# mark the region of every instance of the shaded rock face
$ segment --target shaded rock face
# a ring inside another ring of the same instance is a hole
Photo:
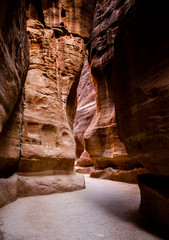
[[[114,62],[114,37],[115,37],[119,21],[127,10],[130,4],[130,1],[126,1],[123,5],[121,1],[98,1],[96,5],[94,27],[91,40],[88,45],[89,53],[89,63],[91,71],[91,78],[96,94],[97,111],[84,135],[86,148],[96,168],[103,169],[106,167],[111,167],[124,169],[128,170],[133,168],[139,166],[138,162],[132,159],[127,155],[125,147],[122,142],[119,141],[116,120],[114,101],[114,95],[112,83],[112,78]]]
[[[141,194],[141,200],[140,211],[145,214],[145,215],[151,222],[155,222],[158,227],[158,229],[161,229],[165,234],[165,230],[168,236],[169,220],[168,222],[169,206],[169,194],[168,190],[169,180],[165,178],[149,174],[145,174],[141,176],[139,176],[139,186]],[[163,239],[167,239],[166,237]]]
[[[116,37],[115,46],[115,68],[116,72],[114,80],[115,86],[115,96],[117,116],[120,138],[125,144],[129,153],[136,158],[153,174],[158,175],[169,176],[169,163],[168,159],[169,153],[169,116],[168,112],[169,106],[169,83],[168,79],[169,73],[169,69],[168,65],[169,59],[169,33],[166,25],[169,21],[169,16],[167,12],[169,5],[168,1],[136,1],[134,5],[128,12],[119,27],[119,32]]]
[[[17,170],[19,160],[20,150],[20,130],[21,116],[20,112],[21,92],[25,81],[28,68],[29,64],[29,51],[28,40],[26,30],[26,25],[25,2],[20,0],[15,0],[11,2],[7,0],[8,1],[0,1],[0,51],[1,55],[0,60],[0,77],[1,81],[0,86],[0,150],[0,177],[6,177],[10,175]]]
[[[92,119],[95,114],[96,110],[96,96],[95,91],[92,84],[90,76],[90,71],[88,63],[86,59],[81,75],[80,80],[77,91],[77,109],[73,127],[73,132],[76,143],[76,159],[80,158],[80,157],[83,152],[85,148],[84,135],[86,130],[91,122]]]
[[[115,40],[115,72],[114,77],[115,99],[117,118],[120,138],[126,146],[128,153],[134,158],[141,162],[152,174],[139,177],[139,185],[141,193],[141,212],[150,218],[152,222],[156,222],[158,227],[166,228],[168,233],[169,220],[166,217],[169,209],[168,194],[169,160],[168,162],[169,150],[169,117],[168,113],[169,105],[169,80],[168,82],[169,70],[168,64],[169,60],[169,36],[168,27],[169,17],[168,13],[169,1],[141,1],[137,0],[129,10],[119,25],[119,31]]]
[[[29,20],[27,21],[30,44],[30,66],[24,90],[24,104],[22,134],[21,159],[19,166],[19,172],[35,172],[51,170],[55,172],[60,171],[72,172],[74,167],[75,153],[75,144],[72,132],[72,127],[76,109],[76,94],[75,94],[83,65],[85,56],[85,41],[89,39],[92,26],[93,13],[94,9],[94,1],[87,2],[85,1],[74,1],[74,5],[71,1],[39,1],[38,7],[34,1],[29,4],[28,13]],[[84,20],[84,13],[87,14]]]

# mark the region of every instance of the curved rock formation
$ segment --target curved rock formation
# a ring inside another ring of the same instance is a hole
[[[13,173],[17,171],[19,161],[20,135],[20,128],[21,118],[20,109],[21,93],[26,77],[28,69],[29,63],[29,51],[28,40],[26,30],[26,22],[25,5],[25,1],[15,0],[11,2],[7,1],[0,1],[0,51],[1,55],[0,60],[0,133],[0,177],[7,177]]]
[[[114,78],[115,90],[115,99],[118,125],[120,138],[125,144],[130,155],[142,163],[153,175],[146,175],[139,178],[139,184],[141,192],[141,211],[145,213],[152,221],[156,221],[159,227],[165,227],[168,232],[169,222],[167,217],[169,206],[168,196],[169,162],[168,158],[169,154],[169,116],[168,112],[169,106],[169,69],[168,65],[169,59],[169,34],[168,29],[169,17],[168,13],[169,5],[169,1],[142,1],[136,0],[119,25],[119,31],[116,37],[115,44],[115,74]]]
[[[73,127],[73,133],[75,138],[76,144],[76,159],[79,159],[77,163],[79,166],[79,164],[84,166],[85,162],[84,157],[84,155],[86,160],[87,158],[87,165],[92,165],[91,160],[90,162],[90,157],[87,153],[85,149],[84,135],[86,130],[91,122],[92,119],[95,114],[96,110],[96,95],[91,82],[89,64],[88,66],[88,62],[86,59],[81,75],[80,80],[77,91],[77,109]]]
[[[29,56],[28,47],[28,41],[26,31],[26,23],[25,6],[25,2],[20,0],[14,0],[9,5],[8,1],[4,2],[1,1],[0,6],[0,50],[1,54],[0,61],[0,75],[1,81],[0,90],[1,94],[0,101],[0,133],[5,123],[12,111],[22,88],[24,83],[27,72]]]
[[[119,19],[121,19],[128,6],[128,2],[123,5],[118,1],[98,1],[96,5],[94,28],[92,34],[92,39],[88,45],[89,51],[89,62],[91,70],[91,75],[92,81],[96,94],[97,111],[84,135],[85,139],[86,149],[90,156],[92,161],[97,169],[103,169],[106,167],[111,167],[129,170],[139,166],[138,162],[132,159],[127,155],[125,147],[122,142],[119,141],[116,121],[114,101],[114,94],[111,77],[112,77],[114,61],[114,39],[118,25]]]
[[[50,170],[54,172],[73,172],[75,156],[75,143],[72,134],[72,126],[76,108],[75,105],[76,95],[72,93],[76,91],[85,56],[85,40],[89,39],[92,26],[93,13],[94,9],[94,1],[87,3],[84,1],[75,1],[74,4],[70,1],[40,1],[38,9],[35,3],[31,1],[28,12],[29,19],[27,23],[30,42],[30,48],[31,62],[25,87],[22,135],[21,158],[19,169],[20,172],[41,172]],[[86,13],[86,17],[84,20],[84,13]]]
[[[153,174],[160,175],[169,176],[168,145],[169,147],[169,118],[168,113],[169,101],[169,88],[167,76],[169,72],[168,65],[168,54],[169,34],[164,23],[168,23],[169,17],[166,10],[169,6],[168,2],[164,1],[152,1],[148,2],[144,1],[136,1],[135,5],[130,9],[121,23],[119,28],[119,32],[116,38],[115,45],[115,51],[116,75],[114,80],[115,84],[115,93],[117,116],[120,138],[125,144],[129,153],[136,158]],[[158,20],[156,17],[158,14]]]
[[[0,198],[0,206],[16,197],[14,193],[10,192],[9,183],[16,184],[17,192],[21,195],[28,195],[45,194],[59,191],[68,191],[77,190],[84,187],[84,180],[82,176],[76,176],[74,173],[75,149],[75,142],[72,133],[72,129],[73,121],[76,109],[76,94],[75,94],[86,54],[85,49],[85,42],[88,41],[92,27],[95,0],[88,2],[86,0],[80,1],[57,1],[33,0],[27,2],[27,31],[29,36],[30,50],[30,65],[28,74],[23,93],[23,102],[18,101],[17,106],[4,129],[0,137],[2,151],[1,154],[0,174],[2,169],[1,177],[7,177],[19,170],[16,180],[2,181],[3,186],[7,186],[7,191],[2,191]],[[9,84],[3,82],[2,86],[2,97],[4,93],[4,101],[2,105],[6,112],[1,118],[2,126],[13,108],[17,99],[20,90],[22,89],[27,71],[29,54],[26,48],[26,19],[24,5],[24,1],[16,0],[10,6],[10,11],[8,4],[1,4],[4,12],[0,18],[0,22],[2,33],[0,45],[2,54],[2,77],[10,80]],[[9,16],[11,12],[12,21],[9,22]],[[7,25],[8,32],[4,30],[5,24]],[[5,46],[3,37],[7,39]],[[8,57],[8,62],[6,65],[6,57]],[[52,174],[56,176],[43,176]],[[70,174],[67,178],[64,174]],[[57,173],[61,176],[56,177]],[[20,189],[23,194],[19,193]],[[44,187],[46,181],[47,186]]]

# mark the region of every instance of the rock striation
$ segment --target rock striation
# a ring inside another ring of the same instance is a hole
[[[137,1],[126,15],[120,25],[118,34],[115,43],[115,52],[116,74],[114,79],[115,85],[115,93],[117,116],[120,138],[125,144],[130,154],[137,159],[153,174],[158,175],[169,176],[168,148],[169,144],[168,139],[169,134],[168,129],[169,124],[168,107],[168,94],[169,90],[167,77],[168,75],[168,45],[169,35],[165,25],[169,18],[166,10],[169,5],[167,2],[149,1],[151,2],[141,1]],[[156,37],[156,31],[157,27],[159,30]],[[158,13],[158,21],[156,17]]]
[[[90,36],[90,32],[92,28],[92,23],[94,7],[94,1],[85,4],[86,1],[75,1],[74,5],[71,1],[42,1],[38,8],[32,0],[28,8],[28,18],[27,25],[30,43],[30,66],[24,90],[24,106],[23,115],[22,136],[21,157],[19,167],[19,172],[41,172],[50,170],[55,172],[73,172],[74,168],[75,152],[75,144],[72,132],[72,126],[76,108],[76,96],[75,94],[83,65],[85,56],[85,42]],[[86,19],[83,18],[86,11]]]
[[[168,113],[169,105],[169,86],[168,82],[169,70],[168,65],[169,57],[169,34],[167,29],[169,20],[167,11],[169,4],[167,1],[142,1],[136,0],[120,23],[118,33],[115,40],[115,70],[114,79],[116,112],[120,138],[126,146],[128,152],[131,156],[139,161],[151,172],[152,176],[148,177],[139,178],[142,200],[141,207],[141,211],[150,217],[159,224],[158,219],[162,219],[162,225],[169,228],[169,221],[165,217],[169,207],[168,201],[165,200],[168,193],[166,185],[169,177],[169,163],[168,159],[169,153],[169,117]]]
[[[0,177],[8,177],[17,170],[18,165],[19,161],[20,149],[20,125],[21,121],[20,106],[22,89],[25,81],[28,69],[29,63],[29,51],[28,40],[26,30],[26,26],[25,1],[15,0],[11,2],[7,1],[0,1],[0,55],[1,53],[0,62],[0,127]]]
[[[60,1],[26,1],[27,5],[27,32],[29,37],[30,53],[30,64],[26,82],[24,86],[22,99],[18,99],[15,109],[14,108],[20,90],[22,90],[28,67],[29,52],[27,46],[25,4],[18,0],[5,8],[6,14],[2,14],[2,21],[0,20],[0,26],[2,22],[2,38],[0,48],[2,44],[2,55],[6,57],[9,64],[6,67],[6,58],[2,67],[2,78],[10,80],[10,84],[2,85],[2,97],[4,93],[4,101],[2,101],[2,111],[6,106],[6,113],[2,114],[2,127],[7,119],[11,111],[13,111],[0,137],[2,152],[1,150],[2,160],[0,167],[2,171],[1,177],[7,177],[18,171],[16,184],[22,185],[21,196],[25,195],[32,195],[52,193],[63,190],[67,191],[80,189],[84,187],[84,179],[78,175],[74,173],[75,149],[75,142],[72,133],[73,122],[76,110],[76,91],[84,61],[86,55],[85,44],[89,39],[92,28],[93,16],[95,5],[95,1]],[[2,200],[6,196],[4,201],[0,200],[2,205],[15,197],[10,197],[10,190],[8,195],[2,191]],[[5,23],[9,27],[8,31],[4,31]],[[45,184],[45,180],[47,185],[52,185],[44,188],[40,186]],[[10,13],[13,18],[8,25]],[[9,41],[9,45],[4,43],[5,38]],[[1,4],[3,9],[6,4]],[[8,184],[8,180],[2,185]],[[4,75],[8,72],[9,77]],[[28,186],[29,191],[26,190]]]
[[[90,70],[88,65],[88,61],[86,61],[83,68],[77,92],[77,110],[74,123],[73,130],[76,143],[76,158],[77,160],[75,170],[79,173],[88,173],[92,177],[123,181],[137,183],[137,175],[148,172],[144,169],[140,168],[138,163],[130,158],[126,153],[124,145],[119,141],[118,136],[116,124],[107,126],[106,118],[105,120],[104,116],[105,112],[101,111],[102,119],[102,125],[100,125],[99,130],[94,127],[98,125],[97,118],[97,111],[96,98],[98,97],[95,91],[91,82],[90,74]],[[107,158],[102,154],[103,149],[109,148],[109,154]],[[87,139],[87,141],[85,137],[88,132],[92,133],[91,138]],[[109,108],[106,113],[113,111],[114,116],[115,114],[114,109]],[[114,149],[118,149],[118,155],[116,150]],[[105,130],[106,127],[109,130]],[[104,138],[102,137],[104,132]],[[111,145],[109,142],[111,139]],[[99,94],[99,89],[97,93]]]
[[[134,159],[130,158],[127,154],[124,144],[119,140],[116,119],[114,100],[114,93],[112,80],[114,61],[114,41],[119,21],[127,10],[131,2],[127,1],[124,5],[119,3],[119,1],[98,1],[96,5],[94,23],[94,28],[92,32],[92,36],[90,42],[88,43],[89,57],[89,63],[91,74],[91,79],[96,95],[96,112],[84,134],[85,143],[85,147],[90,156],[93,163],[96,169],[103,169],[110,167],[117,169],[130,170],[140,167],[140,164]]]
[[[87,153],[85,144],[84,135],[86,130],[90,124],[94,115],[95,115],[96,109],[96,96],[95,91],[92,84],[90,76],[90,71],[87,59],[84,64],[80,79],[80,80],[77,91],[77,109],[75,119],[74,118],[73,132],[76,143],[76,153],[77,165],[80,166],[84,167],[85,166],[90,166],[94,164],[91,162],[89,154]]]

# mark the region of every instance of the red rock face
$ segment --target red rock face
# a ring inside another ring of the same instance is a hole
[[[83,152],[85,148],[84,135],[86,130],[91,122],[92,119],[95,114],[96,110],[96,96],[95,91],[91,82],[89,64],[88,66],[88,62],[86,59],[81,75],[80,80],[77,91],[77,109],[75,118],[74,122],[73,131],[76,143],[76,158],[78,159]]]
[[[73,6],[71,1],[42,1],[38,9],[33,0],[29,7],[28,13],[29,19],[27,23],[30,42],[30,67],[25,86],[25,95],[23,117],[22,135],[21,158],[19,169],[20,172],[41,172],[45,171],[62,172],[73,172],[74,168],[75,152],[75,142],[72,133],[72,127],[76,109],[76,91],[84,61],[85,55],[85,40],[89,38],[92,25],[94,6],[94,1],[85,4],[85,1],[80,1],[76,0]],[[84,12],[87,12],[86,18],[84,22]]]
[[[0,126],[0,177],[8,176],[17,170],[19,160],[20,148],[20,124],[21,120],[20,107],[20,103],[21,99],[19,99],[26,77],[28,69],[29,63],[29,51],[28,40],[26,32],[26,22],[25,5],[25,1],[15,0],[11,2],[7,1],[0,1],[0,52],[1,54],[0,61]]]
[[[97,111],[84,135],[86,148],[96,168],[103,169],[110,166],[111,167],[124,169],[128,170],[138,166],[138,162],[132,159],[127,155],[125,147],[122,142],[119,141],[116,120],[114,101],[114,94],[112,82],[112,77],[114,62],[114,39],[118,25],[119,20],[120,20],[129,7],[130,1],[126,1],[126,3],[121,5],[119,1],[99,1],[96,6],[94,28],[92,34],[92,39],[88,45],[89,51],[89,61],[90,65],[92,82],[96,93],[96,97]]]
[[[169,106],[169,80],[168,82],[169,69],[168,65],[169,59],[169,34],[166,25],[169,21],[169,16],[167,12],[169,5],[168,1],[136,1],[135,5],[130,9],[121,23],[119,28],[119,32],[116,38],[115,45],[115,65],[116,74],[114,79],[115,87],[115,95],[117,115],[117,119],[120,137],[125,144],[129,153],[136,158],[153,174],[158,175],[169,176],[169,163],[168,159],[169,151],[169,116],[168,112]]]

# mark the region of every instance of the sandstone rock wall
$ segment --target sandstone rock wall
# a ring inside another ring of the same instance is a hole
[[[25,5],[25,1],[18,0],[10,1],[0,1],[0,54],[1,52],[0,62],[0,128],[0,177],[6,177],[10,175],[17,170],[19,160],[20,150],[20,137],[21,111],[20,106],[21,99],[20,95],[25,81],[28,68],[29,64],[29,55],[28,40],[26,30],[26,22]]]
[[[152,175],[144,175],[139,178],[139,184],[141,195],[141,204],[140,211],[150,218],[152,222],[156,222],[157,228],[166,228],[168,234],[169,221],[166,217],[169,208],[168,195],[169,161],[169,116],[168,112],[169,108],[169,36],[168,28],[169,18],[168,12],[169,6],[169,1],[142,1],[136,0],[133,5],[126,14],[119,26],[119,31],[116,37],[115,44],[115,72],[114,76],[115,100],[118,126],[120,139],[124,142],[130,155],[139,161],[150,171]]]
[[[128,12],[120,23],[119,32],[116,38],[115,45],[115,67],[116,75],[114,79],[115,87],[115,95],[117,116],[120,138],[125,144],[129,153],[136,158],[152,173],[156,175],[160,175],[169,176],[169,163],[168,159],[169,151],[169,117],[168,113],[169,105],[169,80],[168,82],[169,70],[168,64],[169,58],[169,35],[166,24],[169,22],[169,16],[167,12],[169,5],[168,1],[135,1],[134,5]]]
[[[31,1],[28,12],[29,19],[27,23],[30,42],[30,66],[24,90],[24,105],[22,135],[21,158],[19,166],[19,172],[33,172],[46,171],[50,170],[56,173],[61,171],[72,172],[74,167],[75,153],[75,144],[72,132],[72,126],[76,108],[76,94],[75,94],[83,65],[85,56],[85,42],[90,36],[90,32],[92,28],[92,23],[94,7],[94,1],[87,2],[85,1],[39,1],[40,5],[36,6],[35,2]]]
[[[88,60],[86,60],[81,74],[80,80],[77,91],[77,109],[75,118],[74,122],[73,131],[76,143],[76,159],[80,158],[80,157],[83,152],[85,148],[84,135],[86,130],[91,122],[92,119],[95,114],[96,110],[96,96],[95,91],[91,82],[89,65],[88,64]]]
[[[126,1],[123,5],[121,1],[107,1],[98,1],[96,5],[94,27],[91,40],[88,45],[89,53],[89,61],[92,81],[96,94],[97,111],[85,133],[85,140],[86,148],[96,168],[103,169],[110,166],[111,167],[129,170],[139,166],[138,162],[132,159],[127,155],[126,150],[122,142],[119,141],[116,120],[114,101],[114,94],[112,82],[112,78],[114,62],[114,39],[118,27],[119,21],[127,10],[130,4],[130,1]]]

